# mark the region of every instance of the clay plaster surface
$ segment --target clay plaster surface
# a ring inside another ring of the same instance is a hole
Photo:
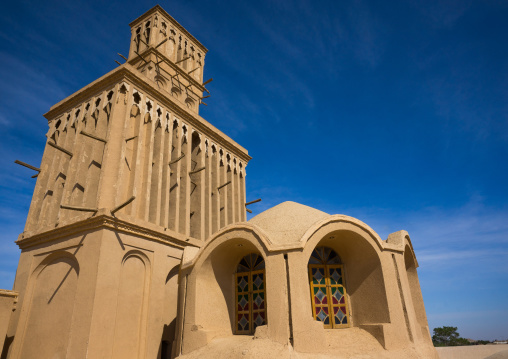
[[[252,218],[249,222],[263,229],[270,237],[272,243],[280,245],[297,244],[303,235],[312,224],[329,216],[327,213],[318,210],[295,202],[287,201],[269,209]]]
[[[0,289],[0,351],[3,347],[5,338],[6,338],[9,322],[16,305],[17,301],[18,293],[14,291]]]
[[[376,359],[420,359],[433,358],[433,356],[423,356],[416,353],[414,349],[404,349],[387,352],[374,345],[370,344],[366,347],[352,343],[338,353],[337,348],[325,347],[320,349],[323,351],[328,351],[328,353],[300,353],[295,351],[289,346],[274,342],[267,339],[258,339],[246,336],[236,336],[227,338],[214,339],[206,346],[186,355],[179,356],[178,359],[199,359],[203,358],[212,359],[234,359],[238,358],[247,359],[269,358],[286,359]],[[361,345],[366,343],[360,341]]]
[[[397,238],[397,243],[384,242],[369,226],[354,218],[341,215],[331,215],[294,202],[285,202],[262,213],[246,223],[239,223],[225,228],[210,239],[185,265],[183,272],[188,280],[185,307],[186,315],[182,338],[183,357],[196,358],[205,353],[207,357],[264,357],[311,358],[317,357],[372,358],[436,358],[437,354],[432,346],[416,273],[417,265],[407,231],[394,233],[391,238]],[[340,254],[344,267],[350,305],[350,328],[329,330],[312,318],[308,276],[308,261],[311,253],[316,246],[328,246]],[[234,289],[230,286],[236,263],[247,253],[259,253],[265,258],[266,270],[267,325],[257,329],[250,341],[234,334]],[[207,292],[206,301],[198,293]],[[217,322],[225,323],[221,328]]]

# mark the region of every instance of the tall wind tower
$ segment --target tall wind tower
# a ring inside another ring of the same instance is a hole
[[[46,115],[49,127],[46,144],[24,232],[19,236],[17,243],[22,250],[14,288],[19,293],[18,306],[10,321],[7,337],[13,339],[8,349],[8,358],[144,358],[169,357],[174,337],[177,308],[178,271],[185,247],[201,248],[208,238],[225,226],[246,220],[245,205],[245,167],[250,158],[246,150],[198,115],[199,108],[208,92],[203,81],[206,48],[158,5],[130,23],[131,30],[130,51],[126,62],[52,107]]]

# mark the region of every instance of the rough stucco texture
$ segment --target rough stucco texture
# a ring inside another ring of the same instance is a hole
[[[293,244],[299,241],[312,224],[329,216],[327,213],[318,210],[295,202],[287,201],[269,209],[254,217],[249,222],[261,228],[269,237],[274,244],[283,245]]]

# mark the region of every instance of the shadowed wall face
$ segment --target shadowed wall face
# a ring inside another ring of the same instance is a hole
[[[430,333],[428,327],[428,323],[424,304],[418,277],[415,260],[411,255],[411,251],[409,247],[410,246],[406,246],[404,256],[406,272],[410,290],[412,301],[419,326],[423,336],[427,339],[430,339]]]
[[[113,358],[137,358],[140,350],[140,340],[144,297],[145,277],[145,265],[139,257],[135,256],[130,256],[125,261],[123,265],[120,280],[120,286],[118,296],[118,301],[113,351]]]
[[[381,323],[388,323],[390,319],[387,307],[386,291],[379,256],[373,246],[369,241],[355,232],[342,230],[330,233],[319,242],[318,246],[326,246],[332,248],[342,259],[346,276],[346,288],[351,300],[350,304],[352,317],[354,327],[362,324]]]
[[[30,312],[24,337],[24,343],[21,358],[65,358],[70,336],[74,305],[74,300],[78,279],[75,262],[68,258],[59,258],[54,260],[41,271],[35,280],[35,286],[30,307]]]
[[[234,274],[241,259],[247,254],[252,253],[260,254],[257,248],[247,241],[240,239],[233,239],[217,247],[204,262],[198,273],[197,280],[197,290],[200,294],[205,293],[207,295],[197,295],[196,300],[196,321],[206,329],[216,330],[223,333],[232,334],[236,332],[235,307],[235,295]]]

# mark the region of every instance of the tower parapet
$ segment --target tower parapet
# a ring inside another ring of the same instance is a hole
[[[130,23],[131,31],[131,41],[128,62],[156,83],[159,89],[184,103],[185,107],[193,112],[199,113],[199,106],[202,102],[202,94],[205,89],[203,83],[203,75],[205,56],[208,50],[182,26],[158,5]]]

